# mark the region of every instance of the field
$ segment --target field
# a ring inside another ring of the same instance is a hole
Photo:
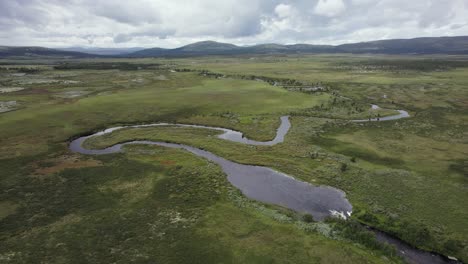
[[[358,222],[386,231],[417,247],[468,261],[468,98],[468,58],[453,56],[381,56],[333,55],[302,56],[204,57],[171,59],[105,59],[63,61],[45,60],[0,60],[0,110],[0,138],[0,263],[71,263],[75,262],[124,263],[375,263],[402,262],[391,248],[378,243]],[[249,200],[231,186],[218,166],[184,151],[152,146],[127,146],[124,153],[96,156],[79,155],[68,150],[68,143],[74,138],[114,125],[162,122],[172,122],[218,126],[242,131],[247,137],[258,140],[273,139],[281,115],[290,115],[292,127],[284,143],[273,146],[250,146],[218,139],[215,131],[204,129],[167,127],[120,130],[108,135],[87,140],[85,146],[99,148],[134,139],[143,139],[182,143],[204,149],[238,163],[267,166],[308,182],[332,186],[343,190],[354,207],[352,219],[347,221],[310,222],[309,217],[286,209]],[[412,117],[395,121],[356,123],[349,120],[391,115],[400,109],[407,110]],[[376,104],[384,109],[372,110],[370,104]],[[312,91],[303,87],[321,87]]]

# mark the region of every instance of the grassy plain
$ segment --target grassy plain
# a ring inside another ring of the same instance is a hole
[[[197,58],[122,60],[132,65],[148,65],[138,70],[123,68],[54,69],[54,61],[3,61],[0,72],[0,87],[22,86],[25,90],[0,94],[0,101],[18,101],[18,110],[0,114],[0,187],[0,259],[6,263],[43,262],[146,262],[154,260],[167,263],[195,262],[234,263],[360,263],[399,262],[390,251],[344,234],[336,223],[305,223],[299,214],[245,199],[231,187],[218,167],[183,151],[141,146],[128,147],[125,153],[94,157],[70,153],[66,147],[70,138],[114,125],[166,121],[227,127],[242,131],[250,138],[264,140],[273,139],[280,115],[291,114],[292,128],[283,144],[270,147],[248,146],[216,139],[214,131],[200,129],[167,127],[124,130],[85,142],[88,146],[101,147],[132,139],[149,139],[183,143],[206,149],[236,162],[268,166],[309,182],[334,186],[344,190],[354,207],[354,219],[394,234],[416,246],[468,260],[467,164],[468,160],[468,62],[458,57],[410,57],[326,55],[321,56],[241,57],[201,57]],[[195,72],[173,72],[177,67],[231,74],[292,78],[306,82],[322,82],[331,88],[328,92],[307,93],[293,92],[261,82],[229,78],[214,79],[201,76]],[[371,102],[390,109],[410,110],[411,118],[397,121],[355,124],[345,120],[368,115]],[[72,61],[72,63],[99,63],[119,65],[117,60]],[[11,75],[23,71],[25,67],[39,69],[24,76]]]

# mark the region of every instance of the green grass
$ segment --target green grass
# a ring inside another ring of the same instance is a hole
[[[8,156],[12,154],[10,146],[17,151],[29,151],[29,144],[37,144],[35,154],[45,150],[47,141],[62,142],[68,138],[78,134],[119,123],[131,123],[165,121],[172,121],[182,117],[190,117],[195,114],[215,116],[221,116],[229,112],[233,112],[243,116],[254,116],[259,118],[266,113],[275,125],[280,115],[297,109],[316,106],[327,99],[329,95],[305,96],[299,93],[290,93],[282,89],[262,83],[237,80],[215,80],[203,79],[191,73],[183,73],[173,77],[168,81],[161,84],[157,82],[137,87],[132,86],[121,88],[119,84],[110,94],[95,94],[87,97],[69,100],[55,99],[44,102],[25,102],[26,109],[10,114],[3,114],[0,123],[2,127],[2,150],[0,156]],[[112,82],[118,82],[114,77],[115,71],[108,73],[101,73],[101,79],[111,78]],[[37,97],[32,92],[37,88],[30,88],[31,94],[23,96]],[[123,80],[136,77],[124,75]],[[244,123],[248,126],[247,118],[242,116]],[[27,144],[18,147],[17,142],[22,142]],[[83,82],[88,82],[87,78],[81,77]],[[8,96],[13,98],[14,94]],[[47,134],[42,133],[47,130]]]

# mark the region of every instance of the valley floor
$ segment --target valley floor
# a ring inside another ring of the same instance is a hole
[[[468,191],[468,59],[463,57],[417,57],[322,55],[310,56],[205,57],[176,59],[88,60],[63,61],[47,60],[2,60],[0,67],[0,104],[7,110],[0,113],[0,263],[148,262],[169,263],[365,263],[403,262],[391,247],[382,245],[358,223],[364,223],[392,234],[417,247],[468,261]],[[252,146],[219,140],[216,131],[196,128],[156,127],[125,129],[86,141],[85,146],[100,148],[131,140],[152,140],[181,143],[201,148],[238,163],[267,166],[316,185],[327,185],[342,189],[353,206],[353,217],[347,221],[333,219],[314,223],[308,216],[282,208],[249,200],[230,184],[218,166],[185,151],[153,146],[125,146],[125,152],[99,156],[80,155],[69,151],[68,144],[73,138],[116,125],[162,122],[173,122],[225,127],[241,131],[249,138],[265,141],[273,139],[281,115],[290,115],[292,126],[283,143],[273,146]],[[393,121],[357,123],[348,120],[389,116],[401,109],[407,110],[412,117]],[[377,104],[384,109],[372,109],[371,104]]]

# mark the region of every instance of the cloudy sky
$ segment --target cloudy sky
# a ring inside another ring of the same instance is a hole
[[[23,46],[31,45],[53,47],[87,46],[100,47],[162,47],[171,48],[202,40],[213,40],[245,45],[260,43],[292,43],[337,44],[380,39],[421,37],[426,36],[445,36],[468,35],[468,0],[0,0],[0,45]]]

